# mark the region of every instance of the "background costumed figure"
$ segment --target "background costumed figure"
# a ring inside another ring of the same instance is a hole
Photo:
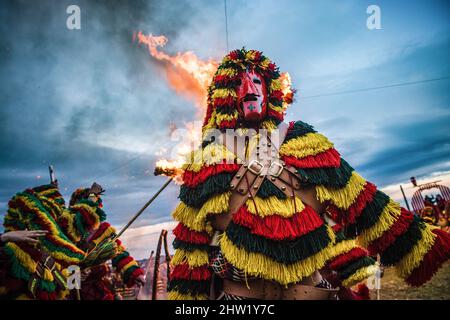
[[[29,299],[52,300],[65,298],[69,293],[66,287],[67,266],[72,265],[78,265],[85,257],[85,253],[76,246],[65,234],[56,221],[65,210],[63,198],[54,184],[49,184],[26,190],[15,195],[8,203],[8,210],[4,219],[4,231],[31,230],[46,230],[46,235],[40,238],[38,243],[22,242],[7,242],[4,246],[3,251],[2,276],[0,287],[0,294],[2,298],[11,299]]]
[[[362,177],[343,159],[332,143],[309,124],[299,121],[283,124],[284,113],[292,98],[292,91],[283,91],[283,80],[276,66],[258,50],[234,50],[225,56],[214,77],[208,91],[208,106],[203,125],[203,140],[201,148],[191,153],[186,161],[179,197],[181,201],[172,215],[180,223],[174,230],[176,251],[172,261],[174,267],[169,285],[169,299],[205,299],[212,298],[231,299],[251,298],[286,299],[327,299],[335,296],[326,294],[330,282],[335,286],[350,287],[364,280],[376,271],[375,261],[369,257],[380,253],[382,264],[395,267],[398,275],[411,285],[418,286],[428,281],[450,254],[450,235],[428,225],[391,199],[373,184]],[[227,145],[227,129],[232,129],[236,137],[248,135],[252,128],[256,133],[249,136],[243,150]],[[263,129],[275,135],[285,129],[285,137],[277,147],[264,140]],[[274,159],[266,165],[261,159],[263,146]],[[299,286],[306,288],[305,295],[294,293]],[[334,274],[334,281],[326,281],[326,274]],[[221,139],[210,131],[221,130]],[[225,224],[226,228],[222,233],[218,227]],[[260,296],[266,288],[270,295]],[[217,293],[210,296],[211,290]]]
[[[114,300],[114,293],[111,289],[111,284],[106,277],[110,270],[105,261],[112,260],[112,265],[121,276],[125,284],[130,287],[134,285],[141,285],[144,283],[143,278],[143,271],[135,260],[127,252],[119,239],[112,242],[107,241],[116,235],[116,230],[106,221],[106,215],[102,208],[102,202],[101,195],[103,191],[100,185],[94,183],[91,188],[79,188],[72,194],[69,208],[59,217],[58,222],[71,240],[80,248],[85,251],[88,255],[87,259],[82,263],[83,273],[81,288],[81,300]],[[101,257],[96,257],[91,261],[89,253],[101,246]]]

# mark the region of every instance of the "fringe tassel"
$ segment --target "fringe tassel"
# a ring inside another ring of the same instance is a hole
[[[407,278],[411,274],[413,270],[417,268],[423,260],[426,253],[430,251],[434,244],[437,235],[431,231],[430,226],[426,225],[426,226],[422,231],[422,235],[421,239],[412,249],[407,255],[403,257],[401,261],[396,265],[396,270],[399,277],[403,278]]]
[[[354,171],[350,179],[345,187],[340,189],[330,188],[322,185],[316,186],[317,199],[323,202],[330,200],[333,203],[339,208],[346,210],[354,203],[358,195],[363,191],[366,181],[358,174]]]
[[[377,272],[378,268],[378,266],[374,265],[369,265],[371,266],[362,267],[351,276],[348,278],[342,281],[342,285],[345,287],[349,288],[367,279],[372,276]]]
[[[168,292],[168,299],[171,300],[208,300],[208,295],[199,295],[183,294],[177,291],[176,291],[173,290]]]
[[[204,266],[192,268],[186,263],[181,263],[183,264],[176,265],[173,270],[171,274],[171,279],[197,280],[199,281],[202,280],[207,280],[211,279],[211,275],[212,275],[210,268],[206,265]]]
[[[230,163],[220,163],[220,164],[205,166],[200,171],[196,172],[188,170],[184,171],[183,176],[183,184],[191,188],[197,187],[200,184],[205,182],[207,178],[217,175],[221,173],[234,173],[238,171],[240,167],[240,165],[234,163],[228,164]]]
[[[277,215],[285,218],[289,218],[293,216],[298,212],[304,211],[305,207],[300,198],[297,197],[285,199],[280,199],[274,196],[270,197],[264,199],[257,196],[252,199],[247,199],[246,204],[249,213],[263,217]]]
[[[199,250],[195,250],[191,252],[181,249],[176,249],[175,253],[171,262],[174,266],[186,263],[192,268],[204,266],[209,264],[209,261],[208,252]]]
[[[294,239],[314,230],[323,225],[323,220],[312,208],[306,207],[300,212],[295,214],[289,218],[283,218],[277,215],[274,215],[263,217],[250,213],[246,206],[242,206],[233,216],[233,222],[249,229],[251,233],[263,237],[274,240],[283,240]]]
[[[381,214],[377,223],[368,229],[364,230],[358,238],[358,240],[363,247],[369,247],[370,243],[377,239],[386,231],[391,228],[400,215],[401,213],[400,205],[392,200],[389,200],[389,202],[384,208]]]
[[[209,244],[210,240],[210,236],[205,232],[200,232],[192,230],[191,230],[187,227],[181,223],[180,222],[174,230],[173,229],[173,234],[174,234],[176,238],[182,241],[195,244]]]
[[[308,133],[306,135],[292,139],[284,143],[280,148],[279,152],[280,156],[291,156],[300,159],[310,156],[314,156],[335,147],[326,137],[321,134],[317,133]]]
[[[422,261],[418,267],[413,270],[410,274],[405,280],[409,285],[417,287],[429,281],[442,265],[445,262],[450,258],[450,235],[444,231],[437,229],[431,231],[437,236],[432,247],[425,255]]]
[[[296,168],[312,168],[335,167],[339,169],[341,162],[340,154],[336,151],[337,150],[333,148],[325,151],[316,155],[312,155],[301,159],[295,157],[289,156],[283,156],[281,159],[288,165],[292,166]]]
[[[261,277],[268,280],[273,280],[284,285],[300,281],[305,277],[311,275],[314,271],[322,268],[325,264],[327,260],[335,254],[337,250],[349,250],[341,244],[334,246],[332,243],[326,248],[314,255],[304,260],[291,264],[278,263],[262,254],[249,252],[241,248],[236,247],[224,234],[220,239],[220,247],[226,259],[232,264],[238,268],[243,270],[248,274],[252,276]],[[330,236],[333,238],[334,234],[330,228]]]

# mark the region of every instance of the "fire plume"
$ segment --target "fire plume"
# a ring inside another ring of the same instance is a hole
[[[167,77],[169,83],[174,90],[178,93],[193,100],[200,112],[199,116],[203,116],[203,112],[206,106],[207,89],[218,67],[219,63],[212,59],[202,60],[196,56],[193,52],[189,51],[181,53],[179,52],[175,55],[170,55],[158,49],[163,47],[168,43],[168,39],[164,36],[155,36],[151,34],[146,35],[139,31],[133,37],[135,41],[146,46],[151,56],[161,62]]]

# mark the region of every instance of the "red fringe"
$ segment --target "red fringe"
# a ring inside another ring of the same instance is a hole
[[[437,235],[433,246],[430,251],[426,253],[422,262],[418,267],[414,269],[407,279],[404,280],[412,286],[416,287],[421,285],[429,281],[432,277],[442,265],[445,262],[450,258],[450,234],[438,229],[431,231]]]
[[[407,231],[410,225],[413,220],[413,214],[407,210],[401,207],[401,214],[397,220],[391,228],[384,232],[382,236],[371,243],[368,249],[371,254],[381,253],[385,250],[391,245],[393,244],[397,237]]]
[[[284,117],[283,113],[275,111],[275,110],[269,108],[268,111],[268,116],[274,117],[275,118],[280,121],[283,121]]]
[[[223,162],[223,163],[215,165],[203,167],[199,172],[188,171],[188,170],[183,173],[183,181],[186,186],[193,188],[202,183],[211,176],[216,175],[220,173],[227,172],[233,173],[239,171],[240,165],[234,163],[230,164]]]
[[[283,99],[283,95],[284,95],[282,91],[280,90],[275,90],[270,93],[270,98],[274,99],[281,100]]]
[[[227,106],[231,106],[231,107],[235,105],[235,98],[231,96],[229,96],[225,98],[215,98],[213,104],[215,108],[225,107]]]
[[[171,279],[192,280],[200,281],[203,280],[209,280],[211,277],[211,271],[207,265],[202,266],[193,268],[190,268],[188,264],[184,263],[179,265],[175,266],[171,274]]]
[[[107,222],[102,222],[99,227],[90,238],[89,241],[92,241],[100,237],[110,226],[111,225]]]
[[[176,237],[178,239],[185,242],[197,244],[208,244],[210,240],[210,239],[209,235],[205,232],[199,232],[191,230],[187,227],[181,223],[179,223],[173,231],[173,233]]]
[[[91,213],[90,213],[84,208],[80,207],[76,209],[82,216],[85,222],[85,225],[88,229],[89,230],[92,228],[95,223],[95,221],[94,217],[92,217]]]
[[[340,255],[335,258],[330,262],[328,263],[328,267],[333,270],[337,270],[350,263],[360,258],[368,255],[368,252],[364,249],[360,247],[357,247],[352,249],[348,252]]]
[[[120,272],[124,266],[125,266],[129,263],[134,260],[131,256],[128,256],[126,257],[119,262],[118,262],[116,267],[117,271],[119,271]]]
[[[135,283],[136,279],[140,276],[144,274],[144,271],[140,268],[136,268],[131,274],[128,280],[127,285],[128,287],[132,287]]]
[[[262,218],[249,212],[246,206],[242,206],[233,216],[233,222],[250,229],[250,233],[270,239],[277,240],[295,239],[314,230],[323,225],[323,221],[319,215],[310,207],[306,206],[304,210],[289,218],[284,218],[277,215],[273,215]]]
[[[237,122],[237,121],[238,120],[234,119],[230,121],[228,120],[221,121],[219,125],[218,124],[219,129],[226,129],[230,128],[232,129],[236,128]]]
[[[377,189],[375,185],[367,181],[366,182],[363,191],[360,193],[355,201],[349,208],[345,213],[338,209],[336,210],[340,211],[338,222],[339,221],[344,224],[353,224],[356,222],[356,218],[360,216],[361,213],[369,202],[371,202],[375,193]]]
[[[283,156],[282,160],[287,164],[297,168],[314,168],[333,167],[338,168],[341,164],[340,155],[336,149],[332,148],[316,155],[312,155],[301,159],[291,156]]]

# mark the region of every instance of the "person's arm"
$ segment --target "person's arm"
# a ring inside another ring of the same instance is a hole
[[[344,227],[347,236],[357,237],[358,242],[367,248],[372,256],[380,253],[382,265],[396,267],[398,275],[411,285],[418,286],[428,281],[437,270],[450,256],[450,235],[438,229],[426,224],[423,220],[403,208],[373,184],[363,178],[342,158],[328,139],[314,130],[311,126],[299,121],[293,125],[290,133],[291,139],[281,148],[280,153],[284,153],[285,162],[294,166],[303,179],[315,187],[317,198],[322,202],[328,202],[339,221]]]
[[[8,242],[24,242],[34,244],[39,243],[39,238],[44,236],[49,232],[45,230],[34,230],[30,231],[26,230],[18,230],[16,231],[11,231],[4,233],[0,234],[0,245],[3,245]]]

